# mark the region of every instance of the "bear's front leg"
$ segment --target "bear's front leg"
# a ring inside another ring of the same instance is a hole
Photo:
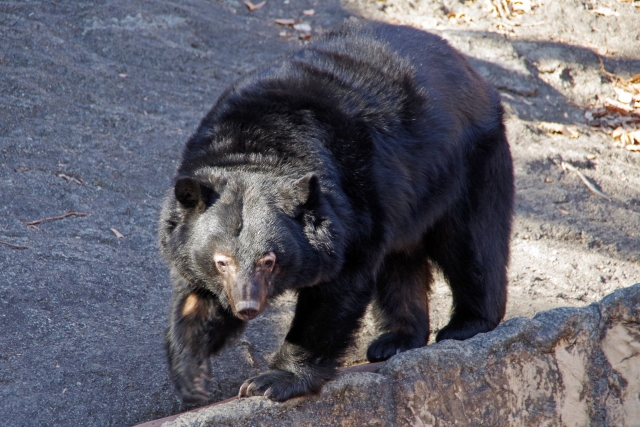
[[[352,343],[354,333],[358,328],[362,317],[371,298],[373,279],[369,277],[361,277],[355,280],[351,277],[340,280],[340,283],[323,284],[300,290],[292,326],[281,347],[271,363],[269,371],[245,381],[239,390],[239,397],[257,396],[262,395],[274,401],[284,401],[295,397],[318,393],[326,382],[334,377],[341,358]]]
[[[209,394],[206,388],[206,381],[211,379],[210,374],[209,360],[210,356],[222,348],[227,338],[238,333],[242,330],[245,323],[235,317],[224,309],[213,294],[206,292],[180,292],[173,295],[170,324],[166,331],[165,340],[171,377],[177,392],[185,403],[202,402],[208,400]]]

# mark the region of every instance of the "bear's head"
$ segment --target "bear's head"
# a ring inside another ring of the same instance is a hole
[[[300,178],[276,177],[244,172],[219,174],[209,171],[202,171],[194,176],[184,176],[177,179],[173,191],[166,199],[161,217],[160,244],[164,256],[174,273],[180,274],[191,284],[215,293],[222,304],[239,318],[246,321],[253,319],[264,309],[268,298],[278,295],[286,290],[315,285],[337,274],[343,263],[343,246],[340,242],[341,233],[331,206],[322,190],[318,177],[311,173]]]

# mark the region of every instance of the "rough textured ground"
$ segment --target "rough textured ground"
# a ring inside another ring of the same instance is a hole
[[[373,18],[412,25],[439,33],[468,56],[476,68],[500,89],[508,114],[507,124],[516,167],[517,202],[512,247],[508,317],[529,316],[540,310],[560,306],[584,306],[610,292],[637,282],[640,276],[640,154],[614,146],[612,137],[586,125],[584,109],[607,97],[615,98],[613,74],[625,80],[640,72],[639,1],[533,1],[531,11],[502,17],[492,12],[490,0],[465,1],[270,0],[262,9],[252,12],[237,0],[109,1],[0,2],[0,242],[0,414],[0,426],[55,425],[126,426],[185,410],[172,394],[161,341],[171,286],[155,245],[155,223],[162,196],[168,186],[182,145],[224,88],[242,74],[313,39],[345,19]],[[253,322],[238,344],[214,359],[213,401],[233,395],[244,378],[263,369],[284,333],[293,306],[291,297],[280,299],[268,313]],[[437,282],[432,307],[434,331],[445,324],[450,305],[445,284]],[[562,162],[571,164],[611,199],[594,196],[573,171],[561,168]],[[274,23],[280,17],[311,25],[310,33]],[[87,214],[29,226],[25,223],[74,211]],[[362,360],[364,352],[359,347],[347,362]],[[364,344],[373,332],[369,326],[360,340]]]

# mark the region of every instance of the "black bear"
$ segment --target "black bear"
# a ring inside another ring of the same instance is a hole
[[[428,298],[432,267],[439,266],[451,288],[453,299],[451,320],[435,338],[463,340],[496,327],[505,314],[509,243],[514,191],[512,163],[499,96],[470,66],[465,59],[438,36],[407,27],[375,23],[347,24],[302,50],[240,80],[223,93],[185,146],[174,186],[166,198],[160,218],[159,235],[161,249],[170,269],[174,292],[166,341],[172,381],[185,401],[206,400],[210,357],[264,309],[270,299],[290,289],[297,293],[297,305],[290,330],[266,372],[244,382],[238,396],[262,395],[276,401],[317,392],[335,373],[371,301],[382,334],[367,348],[369,361],[381,361],[403,351],[426,345],[429,334]]]

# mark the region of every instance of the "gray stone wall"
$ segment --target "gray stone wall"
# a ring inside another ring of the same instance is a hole
[[[585,308],[560,308],[538,314],[533,319],[517,318],[505,322],[494,331],[463,342],[446,341],[401,354],[375,367],[375,372],[345,372],[326,386],[319,396],[295,399],[283,404],[274,403],[262,398],[248,398],[215,405],[182,415],[161,425],[165,427],[226,426],[430,426],[478,425],[501,426],[640,426],[640,283],[616,292]]]

